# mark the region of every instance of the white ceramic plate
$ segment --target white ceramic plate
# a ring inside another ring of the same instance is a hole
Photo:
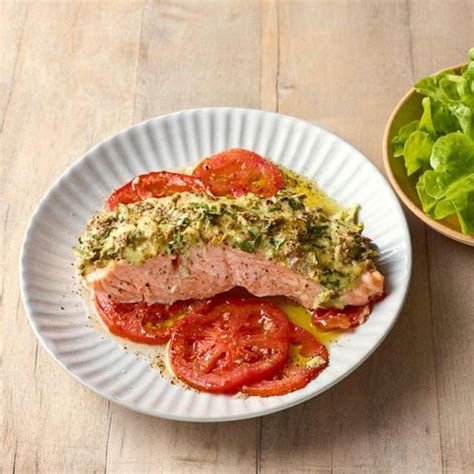
[[[334,135],[314,125],[295,118],[257,110],[230,108],[205,108],[185,111],[159,117],[137,125],[97,145],[64,173],[51,188],[39,205],[26,232],[21,259],[21,280],[23,299],[32,327],[42,344],[60,365],[81,382],[106,398],[140,412],[171,419],[194,421],[221,421],[254,417],[284,409],[314,397],[338,382],[356,368],[375,350],[391,329],[402,307],[409,283],[411,270],[411,245],[406,221],[394,193],[374,165],[353,147]],[[91,323],[75,282],[71,249],[91,214],[101,208],[110,191],[138,174],[159,169],[179,169],[204,157],[231,147],[241,147],[251,149],[317,181],[321,188],[343,205],[361,204],[360,218],[365,224],[365,234],[373,239],[380,249],[380,269],[386,276],[388,297],[377,305],[367,323],[340,338],[330,349],[330,364],[319,377],[303,389],[284,396],[267,398],[222,396],[199,393],[171,383],[145,360],[124,349],[118,340],[99,332]]]

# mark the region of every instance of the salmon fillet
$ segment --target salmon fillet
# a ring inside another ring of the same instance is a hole
[[[370,240],[362,235],[362,226],[356,222],[354,212],[344,210],[330,216],[319,208],[305,205],[305,195],[288,188],[265,200],[251,193],[237,198],[220,197],[185,192],[157,199],[152,198],[119,207],[111,212],[103,211],[96,214],[87,223],[85,232],[79,237],[79,248],[75,249],[79,260],[79,269],[87,285],[99,296],[117,302],[172,303],[179,300],[208,298],[236,287],[242,287],[255,296],[287,296],[307,308],[355,306],[362,305],[383,293],[383,276],[375,268],[377,252]]]
[[[85,275],[86,284],[99,296],[117,302],[135,302],[143,300],[149,303],[161,303],[170,304],[179,300],[208,298],[236,287],[242,287],[255,296],[285,296],[299,303],[309,309],[316,309],[320,304],[321,297],[326,290],[322,285],[292,270],[283,264],[268,259],[258,253],[249,253],[227,246],[209,246],[193,248],[185,260],[176,256],[159,255],[148,260],[143,265],[133,265],[124,260],[114,261]],[[362,274],[358,282],[350,289],[342,294],[339,299],[339,305],[362,305],[383,293],[384,276],[376,270],[369,270]]]

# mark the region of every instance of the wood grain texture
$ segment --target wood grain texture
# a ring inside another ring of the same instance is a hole
[[[57,175],[96,142],[136,122],[160,114],[186,108],[216,105],[256,107],[302,117],[328,128],[354,144],[381,168],[381,143],[384,124],[400,96],[417,79],[440,68],[463,61],[467,50],[474,45],[474,3],[469,0],[413,0],[361,1],[330,0],[124,1],[75,1],[27,2],[5,1],[0,4],[0,199],[1,300],[2,412],[2,472],[106,472],[129,473],[154,472],[474,472],[473,360],[474,272],[472,250],[430,231],[412,216],[408,216],[414,248],[414,268],[411,289],[399,322],[379,350],[357,371],[323,395],[293,409],[256,420],[208,425],[174,422],[146,417],[105,401],[76,382],[59,368],[37,343],[21,305],[17,276],[20,245],[31,211]]]
[[[4,107],[0,114],[4,118],[1,142],[2,197],[7,204],[2,235],[2,321],[3,357],[2,438],[4,453],[0,457],[4,465],[4,472],[86,472],[103,471],[106,453],[110,410],[109,403],[84,388],[59,368],[38,344],[27,321],[21,304],[17,278],[20,243],[29,217],[34,207],[54,179],[74,160],[100,139],[132,122],[138,54],[140,11],[129,2],[117,3],[112,10],[100,3],[36,3],[29,4],[4,4],[3,12],[8,14],[1,27],[10,29],[12,42],[10,51],[16,56],[11,63],[9,98],[1,103]]]

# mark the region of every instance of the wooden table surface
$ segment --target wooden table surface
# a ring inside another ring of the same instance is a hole
[[[85,388],[61,369],[38,343],[28,323],[19,293],[18,262],[22,237],[32,211],[53,181],[73,162],[98,141],[144,119],[181,109],[218,105],[260,108],[297,116],[322,125],[357,146],[380,168],[383,126],[398,99],[419,77],[464,60],[474,41],[474,4],[473,0],[269,1],[137,1],[32,2],[2,1],[0,25],[1,72],[0,76],[2,313],[2,472],[115,472],[126,473],[153,472],[474,472],[474,408],[473,404],[474,334],[474,250],[438,235],[408,214],[414,249],[414,268],[410,292],[400,319],[380,349],[358,370],[321,396],[292,409],[259,419],[219,424],[180,423],[147,417],[115,405]]]

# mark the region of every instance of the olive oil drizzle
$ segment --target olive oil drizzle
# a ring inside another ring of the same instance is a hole
[[[302,306],[284,297],[272,297],[266,299],[277,305],[287,316],[292,323],[306,330],[315,336],[316,339],[322,344],[327,347],[336,341],[340,333],[336,331],[322,331],[314,326],[311,321],[311,312]]]

